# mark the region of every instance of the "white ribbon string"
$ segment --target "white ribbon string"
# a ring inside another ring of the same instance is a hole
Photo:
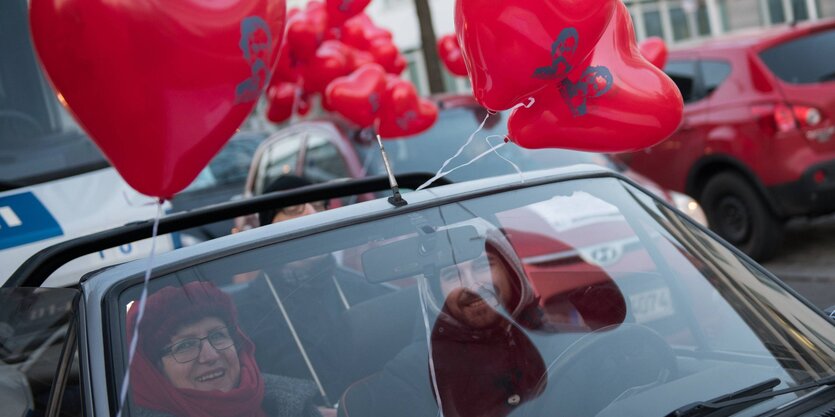
[[[505,145],[508,141],[507,136],[497,135],[490,135],[485,138],[485,140],[489,146],[493,149],[495,154],[510,164],[514,169],[520,177],[520,182],[524,182],[524,179],[522,171],[514,162],[507,158],[497,151],[498,147],[494,147],[490,141],[491,138],[499,138],[503,140]]]
[[[294,97],[291,109],[290,123],[292,124],[298,121],[299,116],[298,112],[302,95],[302,89],[299,85],[294,88]]]
[[[478,129],[471,134],[468,139],[458,150],[453,156],[447,159],[435,175],[416,189],[417,192],[429,186],[437,180],[462,167],[469,165],[482,157],[487,153],[494,151],[505,144],[501,144],[495,147],[487,140],[491,147],[491,150],[481,154],[474,159],[464,164],[445,172],[444,170],[452,160],[459,156],[464,150],[473,140],[476,135],[483,129],[488,119],[492,113],[488,112]],[[522,107],[529,108],[534,105],[536,101],[534,97],[529,97],[527,103],[523,102],[517,104],[508,110],[512,111]],[[513,165],[517,172],[521,173],[518,167],[497,152],[500,157]],[[496,137],[495,135],[490,137]]]
[[[524,107],[528,109],[535,104],[536,101],[534,97],[530,97],[528,98],[528,102],[527,104],[523,103],[519,103],[509,109],[511,111],[519,108]]]
[[[445,174],[442,175],[443,171],[448,165],[454,159],[463,153],[464,149],[472,142],[474,138],[484,127],[491,114],[492,113],[488,113],[483,120],[477,129],[471,134],[467,140],[458,150],[453,156],[449,158],[442,164],[441,168],[437,171],[436,175],[416,189],[418,191],[423,189],[430,185],[435,181],[440,178]]]
[[[427,302],[425,298],[428,291],[428,285],[425,281],[425,277],[418,280],[419,290],[419,298],[420,300],[426,338],[431,380],[433,389],[438,407],[439,407],[439,417],[444,417],[442,402],[442,400],[438,386],[432,347],[431,340],[431,328],[427,310]]]
[[[142,292],[139,302],[139,309],[133,331],[129,349],[128,366],[123,379],[120,391],[120,398],[116,416],[121,417],[123,408],[125,403],[129,387],[130,373],[131,365],[135,355],[138,343],[138,330],[143,317],[148,293],[148,285],[152,269],[155,252],[159,221],[162,215],[163,201],[159,200],[157,204],[157,214],[154,222],[151,240],[151,248],[145,273]]]
[[[506,145],[506,142],[494,147],[481,153],[471,160],[465,163],[455,167],[447,171],[440,173],[432,178],[428,181],[416,189],[416,191],[421,190],[436,180],[445,176],[459,169],[467,166],[475,162],[494,151]]]

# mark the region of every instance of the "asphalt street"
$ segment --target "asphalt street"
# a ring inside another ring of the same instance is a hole
[[[812,220],[799,220],[790,222],[787,226],[784,244],[779,255],[774,259],[762,264],[769,270],[817,306],[825,309],[835,304],[835,215]]]

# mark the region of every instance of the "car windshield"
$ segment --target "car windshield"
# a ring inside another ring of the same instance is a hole
[[[34,184],[78,174],[105,167],[107,163],[100,151],[76,123],[56,93],[45,79],[36,58],[29,35],[28,2],[21,0],[0,2],[0,27],[4,28],[0,46],[0,104],[0,191]]]
[[[345,416],[437,415],[439,405],[446,416],[568,415],[585,416],[662,416],[684,405],[734,391],[771,378],[779,378],[783,388],[834,374],[835,335],[831,322],[797,298],[781,284],[661,202],[617,177],[533,183],[508,191],[409,207],[403,212],[317,229],[290,239],[281,235],[222,257],[186,261],[151,281],[137,352],[131,370],[132,414],[146,415],[140,409],[174,410],[179,402],[157,399],[179,386],[207,390],[245,386],[247,372],[261,372],[267,393],[281,385],[296,400],[306,391],[321,408],[335,407]],[[142,289],[140,276],[130,284],[113,287],[103,308],[122,316],[113,333],[111,360],[125,362],[128,342]],[[738,415],[752,415],[790,400],[803,392],[762,402]],[[205,355],[230,361],[189,374],[203,362]],[[354,213],[374,201],[310,216]],[[276,224],[249,232],[266,236],[289,225]],[[195,285],[211,297],[194,293],[180,299],[177,291],[194,291]],[[215,407],[233,397],[212,396]],[[109,398],[118,398],[116,383]]]
[[[473,106],[447,108],[440,112],[437,122],[426,132],[411,137],[385,140],[384,145],[393,169],[397,173],[429,171],[438,171],[447,159],[452,157],[471,135],[477,130],[487,114],[481,107]],[[514,163],[521,171],[527,171],[586,163],[601,165],[613,169],[620,169],[612,159],[602,154],[558,149],[548,149],[530,150],[510,143],[481,159],[450,174],[449,180],[462,181],[515,173]],[[502,144],[507,133],[506,124],[510,113],[498,113],[490,116],[482,129],[473,138],[473,142],[444,169],[447,170],[466,163],[495,146]],[[376,142],[366,141],[358,146],[366,171],[371,175],[385,174],[385,169]]]

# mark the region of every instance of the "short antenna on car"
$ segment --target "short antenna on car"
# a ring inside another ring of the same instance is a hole
[[[383,145],[380,134],[376,134],[376,138],[381,152],[383,161],[392,191],[393,195],[387,199],[389,203],[396,207],[401,207],[407,205],[407,201],[402,198],[396,179],[392,171],[391,166]]]

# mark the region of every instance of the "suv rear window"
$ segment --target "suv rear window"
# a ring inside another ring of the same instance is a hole
[[[835,29],[830,29],[826,31],[815,33],[774,46],[761,52],[760,57],[770,70],[783,81],[796,84],[809,84],[835,80],[835,59],[828,59],[824,57],[835,57]]]

